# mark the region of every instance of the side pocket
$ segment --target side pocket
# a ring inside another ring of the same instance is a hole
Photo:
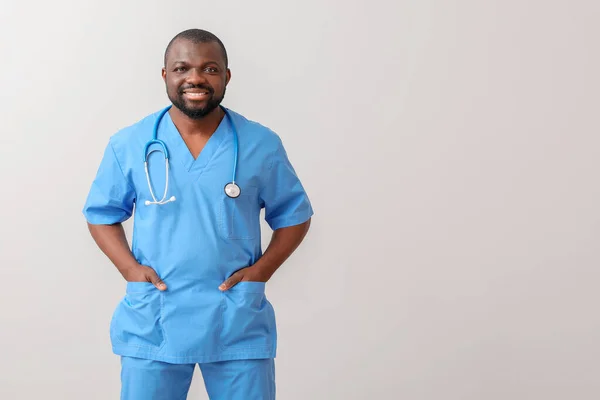
[[[265,295],[265,282],[240,282],[230,289],[224,292],[222,331],[222,350],[239,350],[262,349],[268,348],[274,344],[276,340],[275,324],[273,310]]]
[[[125,296],[116,308],[111,325],[111,336],[117,341],[126,345],[141,348],[156,349],[162,347],[165,341],[165,337],[162,325],[163,295],[153,284],[145,282],[128,282]]]
[[[220,206],[220,228],[221,234],[225,239],[238,240],[252,240],[259,236],[260,230],[260,207],[258,201],[258,188],[251,186],[243,187],[240,196],[236,198],[230,198],[224,194],[221,195]]]

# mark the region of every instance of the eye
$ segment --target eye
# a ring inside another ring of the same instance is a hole
[[[219,71],[214,67],[206,67],[204,70],[209,73],[216,73]]]
[[[185,71],[185,67],[179,66],[181,67],[178,67],[174,68],[174,71],[177,72],[181,72]]]

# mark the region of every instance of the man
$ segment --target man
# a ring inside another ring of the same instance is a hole
[[[195,364],[199,364],[210,399],[275,399],[274,361],[277,340],[274,311],[264,292],[266,282],[299,245],[307,233],[313,211],[309,200],[288,158],[279,136],[267,128],[221,106],[231,76],[225,47],[217,37],[205,30],[191,29],[178,34],[167,46],[162,74],[172,106],[166,111],[155,113],[111,136],[83,210],[93,239],[127,281],[126,294],[115,310],[110,326],[113,352],[121,356],[121,400],[186,399]],[[274,232],[268,247],[262,255],[259,213],[265,207],[265,219]],[[128,246],[122,225],[135,211],[132,250]],[[155,127],[157,141],[151,141]]]

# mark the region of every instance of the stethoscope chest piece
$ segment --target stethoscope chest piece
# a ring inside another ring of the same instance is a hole
[[[235,198],[239,197],[241,193],[241,189],[240,188],[236,183],[232,182],[230,183],[229,183],[225,186],[224,190],[227,196],[231,198]]]

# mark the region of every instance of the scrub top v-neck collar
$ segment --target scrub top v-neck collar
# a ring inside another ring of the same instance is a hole
[[[213,157],[227,135],[231,130],[227,116],[224,115],[216,130],[208,140],[196,159],[195,159],[177,128],[174,124],[168,112],[164,116],[161,124],[164,128],[165,140],[169,149],[171,159],[178,159],[189,173],[200,172],[205,168]]]

